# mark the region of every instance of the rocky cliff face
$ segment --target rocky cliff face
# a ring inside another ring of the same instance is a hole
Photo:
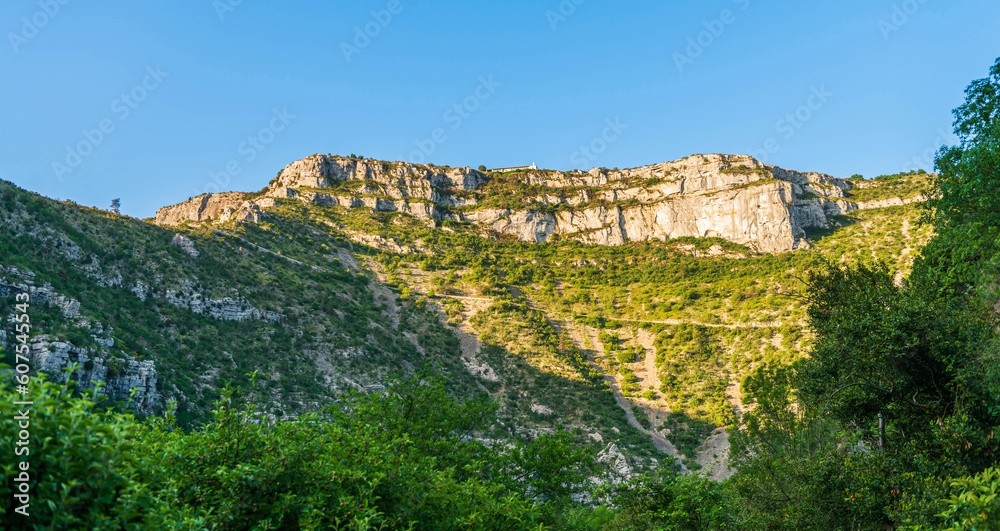
[[[78,328],[82,328],[96,346],[84,348],[48,335],[32,336],[28,354],[29,364],[33,371],[47,375],[52,379],[61,383],[69,379],[65,369],[75,364],[78,368],[71,377],[84,389],[92,389],[102,383],[101,395],[113,401],[127,402],[137,411],[144,414],[153,414],[162,402],[157,386],[158,375],[153,360],[139,361],[120,352],[116,358],[110,349],[115,345],[111,330],[98,323],[93,323],[80,315],[81,302],[58,293],[50,286],[34,286],[35,273],[10,266],[0,266],[0,298],[13,299],[19,294],[29,294],[31,306],[46,306],[58,309],[64,318]],[[0,329],[0,348],[11,348],[6,331]],[[0,315],[5,321],[13,317]]]
[[[231,220],[259,222],[262,216],[260,206],[255,202],[246,200],[249,194],[228,192],[224,193],[202,195],[172,207],[160,209],[157,213],[156,223],[162,225],[178,225],[189,222],[213,221],[224,222]]]
[[[805,228],[831,226],[830,216],[847,213],[859,207],[844,197],[852,184],[825,174],[803,173],[765,165],[746,155],[695,155],[672,162],[624,170],[595,169],[588,172],[559,172],[536,170],[510,175],[487,174],[468,168],[448,168],[317,155],[289,164],[262,194],[253,197],[243,194],[205,195],[157,212],[157,224],[166,225],[206,221],[259,221],[276,201],[292,199],[322,206],[371,209],[376,212],[400,212],[430,221],[452,220],[474,222],[488,232],[511,235],[525,241],[542,242],[557,237],[604,245],[618,245],[634,241],[663,240],[680,237],[718,237],[766,252],[790,251],[804,245]]]
[[[78,368],[73,374],[72,379],[79,382],[82,389],[94,389],[98,383],[103,384],[100,394],[110,400],[124,402],[140,413],[148,415],[155,413],[162,404],[162,400],[157,388],[158,377],[154,361],[150,360],[140,361],[128,356],[120,358],[112,358],[105,352],[92,348],[82,348],[68,342],[57,340],[49,336],[43,335],[32,338],[30,353],[31,365],[34,369],[61,383],[66,381],[68,377],[65,369],[75,363]]]

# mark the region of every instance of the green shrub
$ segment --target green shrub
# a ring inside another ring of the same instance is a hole
[[[909,512],[923,515],[911,519],[909,523],[913,524],[915,520],[923,522],[904,528],[911,531],[945,530],[950,531],[971,531],[1000,529],[1000,469],[992,467],[974,476],[967,476],[951,481],[945,495],[928,506],[922,508],[918,502],[916,507],[910,506]]]
[[[737,529],[739,511],[736,494],[727,485],[693,475],[683,476],[670,473],[662,473],[658,475],[641,477],[609,489],[615,505],[620,508],[614,519],[604,528],[608,531],[664,531]]]
[[[627,364],[634,363],[638,360],[638,356],[635,350],[629,349],[627,350],[617,351],[616,357],[619,363]]]
[[[27,397],[16,393],[11,381],[4,378],[0,383],[0,438],[13,446],[2,469],[3,480],[0,484],[0,521],[5,529],[124,529],[128,528],[181,529],[197,528],[203,520],[191,509],[170,507],[164,497],[152,495],[140,481],[133,455],[143,453],[134,440],[139,425],[129,415],[96,409],[94,400],[96,389],[74,397],[75,383],[71,381],[64,385],[56,385],[37,377],[32,379]],[[27,440],[28,475],[31,479],[26,518],[15,510],[22,503],[13,496],[22,492],[16,479],[21,472],[20,459],[14,457],[13,442]],[[13,403],[26,398],[33,402],[28,411],[28,427],[23,430],[16,419],[25,409]],[[29,436],[22,440],[20,433]],[[147,455],[146,459],[158,459]]]

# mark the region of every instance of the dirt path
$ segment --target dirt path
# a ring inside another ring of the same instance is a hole
[[[492,303],[495,299],[489,298],[473,297],[450,295],[437,294],[436,296],[442,298],[448,298],[468,301],[487,302]]]
[[[678,451],[668,440],[658,433],[654,431],[646,430],[638,421],[634,414],[630,401],[622,395],[613,377],[605,374],[605,379],[612,388],[616,401],[621,408],[625,411],[628,423],[641,432],[651,437],[653,444],[660,452],[665,453],[674,457],[679,457]],[[688,471],[681,463],[682,471]]]
[[[638,329],[636,336],[636,340],[645,350],[645,358],[643,361],[643,365],[645,373],[643,380],[649,384],[652,388],[658,392],[662,384],[658,376],[658,372],[655,361],[655,355],[654,336],[649,332],[643,329]]]
[[[690,320],[679,319],[657,320],[644,320],[621,318],[608,318],[606,320],[632,323],[661,324],[678,326],[686,324],[711,328],[725,328],[729,329],[752,328],[776,328],[782,326],[783,323],[777,322],[752,322],[732,324],[727,324],[707,323]],[[512,293],[519,298],[524,298],[527,302],[530,308],[541,311],[548,316],[548,312],[531,298],[518,289],[511,288]],[[475,300],[494,300],[492,299],[481,299],[465,297],[453,297],[455,298]],[[442,298],[446,295],[440,295]]]
[[[730,445],[728,433],[722,429],[716,429],[697,451],[696,461],[704,467],[698,473],[703,476],[714,481],[722,481],[732,476],[734,471],[729,467],[729,459]]]
[[[636,417],[632,406],[632,402],[623,395],[615,377],[605,372],[601,366],[597,363],[595,350],[587,348],[591,344],[596,349],[603,348],[598,339],[596,331],[589,327],[583,326],[573,322],[568,322],[553,318],[543,311],[543,313],[550,324],[558,333],[567,332],[574,344],[587,355],[588,362],[604,376],[604,380],[612,390],[617,404],[625,413],[628,424],[651,438],[655,448],[659,451],[673,457],[679,457],[677,449],[664,437],[656,431],[645,429]],[[541,310],[536,303],[526,296],[530,307]],[[682,471],[687,472],[686,468],[681,463]]]
[[[233,238],[255,248],[260,251],[274,255],[285,259],[291,262],[301,265],[306,265],[304,262],[285,256],[251,242],[237,235],[213,228],[210,228],[213,232]],[[315,267],[319,266],[312,266]]]
[[[750,328],[774,328],[782,326],[782,323],[776,322],[753,322],[734,324],[722,324],[706,323],[689,320],[676,319],[660,320],[641,320],[618,318],[609,318],[610,321],[615,321],[641,323],[655,324],[678,325],[686,324],[714,328],[725,328],[729,329]]]

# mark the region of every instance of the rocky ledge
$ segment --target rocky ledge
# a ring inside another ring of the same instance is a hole
[[[369,209],[375,212],[400,212],[433,222],[448,220],[474,222],[486,232],[517,236],[519,240],[539,242],[560,238],[604,245],[618,245],[634,241],[663,240],[681,237],[718,237],[766,252],[786,252],[806,245],[804,228],[832,226],[831,218],[860,208],[845,197],[852,186],[850,182],[820,173],[798,172],[768,165],[744,155],[705,154],[660,164],[622,170],[593,169],[588,172],[531,170],[505,175],[485,173],[469,168],[452,168],[321,155],[314,155],[290,164],[258,195],[232,193],[205,195],[157,211],[156,223],[169,226],[192,222],[259,222],[267,216],[266,210],[283,200],[296,200],[320,206]],[[522,186],[516,194],[499,194],[493,184],[501,181]]]

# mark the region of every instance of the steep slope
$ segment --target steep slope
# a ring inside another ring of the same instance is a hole
[[[560,359],[558,376],[542,372],[503,348],[486,349],[479,359],[465,358],[455,331],[440,320],[435,306],[406,289],[378,282],[376,272],[385,269],[370,259],[379,251],[351,240],[336,220],[294,201],[259,224],[222,223],[209,226],[165,229],[150,223],[50,200],[0,182],[0,316],[12,315],[17,293],[32,294],[31,367],[59,378],[72,363],[81,366],[74,377],[87,388],[103,382],[106,399],[126,402],[142,414],[158,414],[170,400],[178,401],[180,421],[192,427],[206,418],[211,403],[227,382],[246,386],[249,374],[257,370],[265,390],[259,398],[270,413],[280,418],[323,407],[344,391],[381,392],[394,373],[410,373],[427,365],[447,376],[455,393],[465,395],[494,391],[510,379],[534,386],[539,397],[554,389],[575,398],[554,414],[531,419],[531,401],[510,401],[498,423],[480,435],[495,438],[550,432],[565,423],[578,426],[577,444],[604,441],[626,451],[635,466],[649,466],[654,449],[636,432],[629,430],[614,400]],[[14,323],[5,317],[0,336],[1,363],[13,364]],[[489,362],[488,376],[475,370]]]
[[[169,399],[179,400],[182,413],[193,419],[202,417],[218,386],[227,381],[244,382],[249,371],[260,370],[276,404],[289,414],[345,391],[379,385],[392,368],[432,360],[458,375],[455,382],[471,390],[475,384],[466,378],[455,353],[457,341],[430,316],[410,308],[387,304],[385,293],[358,269],[341,263],[337,257],[349,243],[314,230],[311,242],[324,251],[312,253],[310,264],[268,251],[219,230],[168,231],[147,223],[48,200],[3,183],[0,187],[4,208],[0,218],[4,267],[0,291],[6,305],[18,291],[32,293],[35,330],[41,334],[33,338],[36,368],[52,373],[72,361],[84,367],[83,382],[106,373],[128,374],[137,362],[159,376],[150,378],[149,412]],[[111,399],[128,399],[128,387],[110,385]],[[119,371],[103,370],[117,364]]]

